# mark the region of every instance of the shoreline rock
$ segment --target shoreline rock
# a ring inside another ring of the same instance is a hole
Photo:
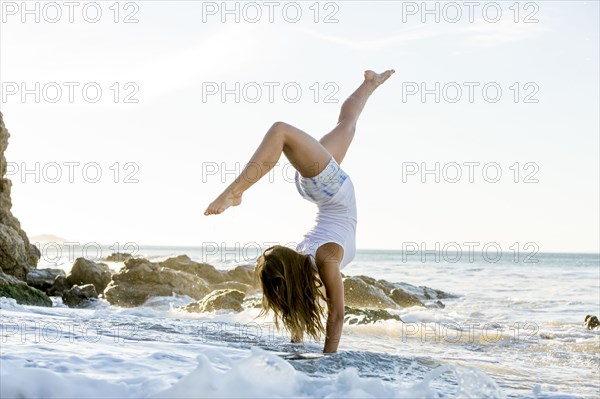
[[[243,295],[252,294],[258,291],[258,284],[254,276],[254,266],[244,265],[228,271],[220,271],[210,264],[195,262],[186,255],[181,255],[158,262],[152,262],[143,258],[131,258],[125,261],[125,266],[118,272],[112,275],[112,280],[104,291],[104,295],[111,304],[128,307],[141,305],[151,297],[156,296],[186,295],[200,301],[210,294],[217,290],[230,292],[234,291],[239,292]],[[242,298],[239,305],[235,305],[234,309],[241,311]]]
[[[181,255],[159,262],[152,262],[143,258],[131,258],[125,261],[125,265],[119,272],[112,275],[112,280],[104,292],[105,297],[111,304],[128,307],[141,305],[151,297],[158,296],[186,295],[197,300],[193,311],[208,311],[199,309],[212,308],[199,303],[207,297],[211,298],[225,293],[238,292],[243,296],[230,308],[240,311],[244,308],[244,296],[251,297],[260,291],[254,272],[254,266],[248,265],[238,266],[232,270],[222,271],[209,264],[195,262],[185,255]],[[378,280],[364,275],[343,277],[345,304],[350,307],[365,309],[399,309],[414,306],[441,308],[445,306],[439,298],[450,298],[454,296],[428,287],[419,287],[405,283],[393,283],[382,279]],[[222,308],[222,305],[215,305],[215,308]],[[382,313],[376,317],[384,317]]]
[[[219,290],[215,290],[204,297],[201,301],[193,302],[179,309],[189,312],[211,312],[217,310],[221,310],[228,309],[237,312],[241,312],[243,309],[242,304],[246,294],[236,289],[221,289]]]
[[[225,281],[222,273],[213,266],[206,263],[200,263],[192,261],[187,255],[180,255],[174,258],[170,258],[160,263],[161,266],[195,275],[203,279],[208,283],[220,283]]]
[[[27,284],[32,287],[40,290],[47,293],[55,284],[56,278],[60,276],[66,277],[65,271],[61,269],[51,268],[47,268],[45,269],[33,269],[28,272],[27,279]]]
[[[371,307],[382,308],[398,308],[397,304],[389,297],[386,294],[381,288],[371,284],[358,277],[352,276],[343,278],[344,292],[344,302],[349,306],[363,308]]]
[[[104,261],[111,262],[123,262],[131,258],[133,258],[133,255],[129,253],[124,252],[124,253],[119,252],[115,252],[105,258]]]
[[[75,285],[62,293],[62,299],[64,304],[72,308],[81,308],[89,306],[94,301],[98,299],[98,294],[93,284],[88,284],[80,286]]]
[[[28,273],[36,268],[41,254],[39,250],[35,245],[31,244],[19,221],[12,213],[11,189],[12,185],[11,181],[6,178],[7,164],[5,153],[10,135],[4,123],[3,115],[0,111],[0,295],[15,299],[20,304],[44,306],[52,306],[52,302],[46,294],[39,290],[26,284]]]
[[[74,285],[82,285],[93,284],[97,293],[102,293],[110,282],[111,280],[112,274],[108,265],[91,261],[82,257],[76,259],[70,272],[66,279],[69,284]]]
[[[36,268],[40,255],[38,248],[31,244],[26,234],[22,229],[19,220],[12,213],[11,188],[12,184],[10,180],[5,178],[7,167],[7,163],[4,153],[7,148],[10,135],[5,126],[2,113],[0,111],[0,270],[6,274],[11,275],[22,281],[26,281],[29,270]]]
[[[433,307],[441,307],[446,306],[439,300],[445,298],[453,298],[454,296],[442,291],[423,286],[418,287],[407,283],[393,283],[383,279],[377,280],[371,277],[362,275],[356,276],[347,276],[343,277],[345,302],[349,306],[364,308],[385,308],[396,309],[414,306]]]
[[[111,304],[126,307],[141,306],[147,299],[153,296],[170,296],[174,294],[185,295],[199,300],[211,291],[206,281],[196,275],[167,267],[160,263],[154,263],[142,258],[130,258],[125,262],[125,266],[117,273],[112,276],[112,280],[104,291],[104,295]]]
[[[0,297],[6,297],[15,299],[18,304],[27,305],[31,305],[48,307],[52,307],[52,300],[43,292],[35,288],[31,287],[22,281],[13,276],[3,273],[5,272],[0,271]]]

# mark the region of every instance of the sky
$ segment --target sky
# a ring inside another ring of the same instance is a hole
[[[496,246],[507,252],[600,252],[599,175],[599,5],[597,1],[477,2],[471,9],[463,2],[411,2],[342,1],[330,2],[212,2],[188,1],[78,2],[73,10],[61,3],[27,2],[28,14],[21,2],[2,1],[0,33],[0,108],[11,137],[6,155],[12,187],[13,211],[29,235],[54,234],[70,241],[151,245],[198,246],[217,243],[226,247],[298,242],[313,223],[317,208],[297,194],[285,156],[270,174],[244,194],[242,205],[213,218],[202,216],[207,205],[232,181],[275,120],[287,122],[318,138],[334,127],[342,101],[361,83],[364,70],[396,69],[396,74],[372,95],[358,123],[355,139],[342,165],[355,184],[358,209],[357,247],[361,249],[458,248]]]

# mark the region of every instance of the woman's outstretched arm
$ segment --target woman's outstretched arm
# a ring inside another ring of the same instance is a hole
[[[343,251],[342,247],[334,243],[327,243],[318,248],[316,261],[320,276],[325,287],[328,305],[328,312],[326,328],[326,338],[323,353],[329,353],[336,352],[341,338],[344,320],[344,289],[339,266],[343,258]]]

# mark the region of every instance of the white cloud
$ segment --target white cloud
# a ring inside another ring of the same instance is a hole
[[[533,38],[542,34],[549,30],[539,23],[515,23],[511,21],[502,23],[489,23],[482,20],[469,25],[458,28],[459,33],[465,35],[465,42],[467,45],[490,46],[500,45]]]
[[[313,30],[301,29],[300,31],[308,35],[323,41],[350,47],[359,50],[380,50],[387,47],[412,43],[421,40],[426,39],[440,35],[442,33],[429,30],[419,29],[409,30],[400,34],[375,39],[363,40],[359,40],[346,37],[336,36],[324,34]]]

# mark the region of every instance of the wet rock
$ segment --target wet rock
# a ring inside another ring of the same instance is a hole
[[[60,269],[48,268],[43,269],[33,269],[28,272],[27,279],[27,284],[42,291],[47,292],[54,284],[56,277],[60,276],[65,277],[66,275],[64,270]]]
[[[418,288],[422,290],[422,294],[424,299],[438,299],[451,298],[455,298],[456,296],[449,293],[447,293],[441,290],[434,289],[424,286],[419,286]]]
[[[142,258],[130,258],[125,262],[125,266],[117,273],[112,276],[112,280],[109,284],[104,293],[107,300],[114,305],[129,307],[142,305],[147,299],[153,296],[170,296],[174,294],[189,296],[196,299],[201,299],[211,291],[206,281],[194,274],[166,267],[161,263],[154,263]]]
[[[356,276],[366,282],[366,283],[379,288],[392,300],[401,307],[424,306],[424,305],[418,296],[400,287],[400,285],[382,279],[376,280],[370,277],[361,275],[362,276]]]
[[[399,307],[382,289],[374,285],[367,283],[362,277],[350,276],[343,278],[344,290],[344,298],[345,302],[348,306],[364,308],[366,307],[387,308],[392,308],[394,309]]]
[[[161,261],[161,266],[193,274],[203,279],[211,284],[218,283],[225,281],[223,274],[212,265],[205,263],[200,263],[192,261],[187,255],[181,255],[174,258],[170,258],[162,262]]]
[[[63,292],[69,289],[74,285],[69,283],[68,282],[65,276],[60,275],[56,277],[52,286],[49,290],[48,288],[47,294],[51,296],[62,296]]]
[[[389,293],[390,298],[401,307],[424,306],[422,302],[415,296],[406,292],[399,288],[393,288]]]
[[[200,301],[191,303],[181,308],[188,312],[211,312],[216,310],[227,309],[233,310],[239,312],[243,310],[242,305],[245,295],[244,293],[238,290],[228,289],[221,290],[217,290],[213,291]]]
[[[87,284],[81,286],[75,285],[68,290],[64,291],[62,295],[62,299],[64,304],[68,306],[73,308],[77,308],[86,307],[90,305],[98,298],[98,294],[93,284]]]
[[[600,327],[600,321],[597,316],[591,315],[587,315],[584,320],[584,326],[585,328],[591,330]]]
[[[80,285],[93,284],[97,293],[102,293],[111,280],[111,272],[107,264],[101,263],[97,263],[81,257],[76,259],[71,271],[67,277],[67,282],[72,285]]]
[[[392,319],[402,321],[398,315],[394,315],[383,309],[375,309],[361,308],[345,306],[344,322],[352,325],[355,324],[361,325],[362,324],[372,324],[380,320],[388,320]]]
[[[393,283],[382,279],[378,280],[371,277],[361,275],[356,277],[360,278],[368,284],[379,288],[395,302],[401,307],[420,306],[429,306],[439,302],[443,306],[440,299],[457,297],[456,296],[440,290],[434,289],[424,286],[416,286],[406,283],[401,282],[397,283]]]
[[[133,255],[129,253],[125,253],[115,252],[105,258],[104,260],[108,262],[123,262],[128,259],[133,257]]]
[[[429,305],[430,307],[441,308],[445,308],[445,305],[439,300],[438,300]]]
[[[13,276],[3,273],[5,272],[0,271],[0,297],[6,297],[15,299],[19,304],[52,307],[52,300],[43,292],[35,288],[29,286],[24,282]]]
[[[3,115],[0,111],[0,271],[13,276],[22,281],[26,281],[28,272],[36,267],[40,254],[39,250],[29,242],[27,235],[21,228],[19,220],[12,215],[11,188],[12,184],[10,180],[5,178],[7,168],[7,164],[4,153],[7,148],[10,135],[4,124]]]
[[[0,268],[7,274],[12,275],[25,282],[28,271],[34,267],[28,263],[27,256],[27,251],[25,243],[22,238],[12,226],[4,225],[0,219]],[[5,214],[5,221],[12,220]],[[0,210],[1,215],[3,211]]]

